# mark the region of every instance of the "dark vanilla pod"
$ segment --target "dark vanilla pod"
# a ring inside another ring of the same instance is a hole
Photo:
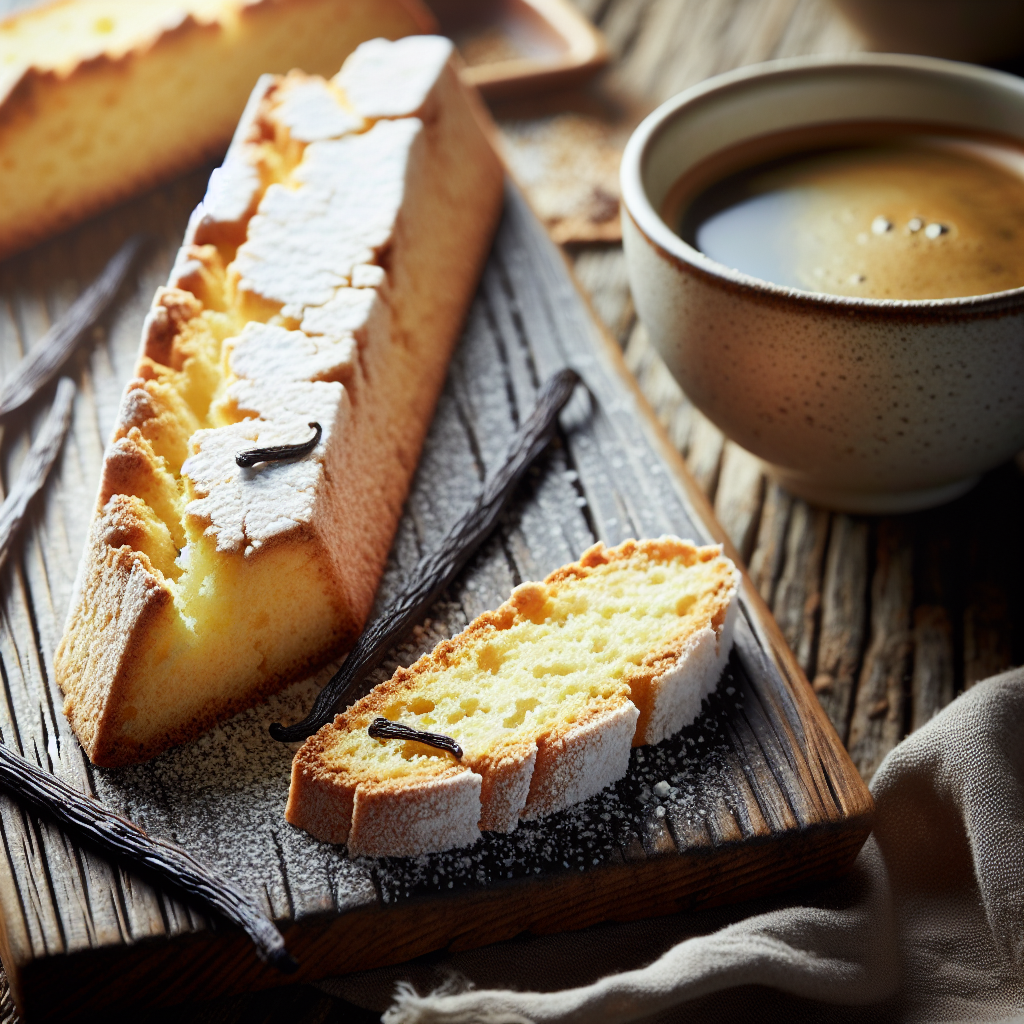
[[[421,730],[396,722],[391,721],[383,717],[376,717],[368,728],[368,734],[374,739],[399,739],[418,742],[453,754],[457,759],[461,759],[463,752],[462,748],[452,737]]]
[[[491,532],[505,503],[523,474],[549,442],[556,428],[558,414],[571,396],[580,378],[574,370],[566,368],[553,375],[539,393],[536,406],[512,439],[504,462],[487,482],[475,505],[455,523],[437,550],[423,557],[413,569],[407,586],[365,630],[340,669],[319,694],[310,713],[304,720],[291,726],[275,723],[270,726],[270,736],[283,742],[303,741],[328,723],[353,691],[384,655],[423,615]]]
[[[208,868],[179,846],[151,837],[134,823],[82,794],[40,767],[17,755],[0,742],[0,788],[22,806],[30,808],[53,820],[69,837],[93,848],[122,865],[204,909],[223,916],[243,929],[252,941],[261,959],[285,973],[292,973],[298,965],[288,952],[281,934],[255,903],[224,877]]]
[[[109,261],[97,279],[80,295],[59,320],[55,322],[19,363],[0,391],[0,418],[26,404],[57,372],[86,332],[103,314],[117,295],[129,272],[148,241],[148,235],[136,234],[127,240]]]
[[[315,421],[307,424],[314,431],[314,435],[310,440],[295,444],[287,444],[247,450],[236,454],[235,461],[238,466],[244,468],[250,468],[261,462],[283,461],[303,457],[311,453],[319,442],[322,435],[322,429],[320,423]]]
[[[52,406],[20,469],[14,485],[0,508],[0,565],[5,560],[10,544],[22,521],[29,503],[42,487],[60,450],[70,422],[73,401],[76,391],[75,384],[66,376],[59,381]]]

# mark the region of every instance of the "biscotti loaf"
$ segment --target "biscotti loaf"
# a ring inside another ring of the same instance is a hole
[[[460,83],[450,42],[435,36],[412,36],[397,42],[373,41],[359,47],[332,81],[295,72],[261,79],[222,167],[193,218],[167,288],[159,290],[145,324],[136,378],[128,384],[105,461],[93,523],[55,665],[68,718],[93,762],[109,766],[139,760],[193,737],[352,645],[369,611],[427,427],[500,211],[504,175],[474,116],[474,99]],[[244,468],[235,461],[242,451],[312,441],[320,439],[306,456]]]
[[[540,583],[522,583],[501,607],[478,617],[462,632],[376,688],[308,740],[295,756],[286,819],[326,842],[347,843],[350,855],[416,855],[473,843],[483,830],[512,831],[519,820],[547,815],[593,795],[626,773],[631,745],[656,743],[692,722],[722,673],[731,643],[739,576],[733,563],[716,548],[662,536],[659,540],[628,541],[610,550],[599,543]],[[379,718],[454,741],[455,753],[413,738],[375,738],[368,729]]]
[[[224,151],[257,78],[264,72],[285,73],[295,66],[322,75],[332,75],[359,42],[382,36],[392,39],[433,29],[433,18],[418,0],[61,0],[15,15],[0,25],[0,258]]]

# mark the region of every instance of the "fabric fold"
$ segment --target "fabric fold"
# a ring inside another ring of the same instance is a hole
[[[975,686],[888,754],[871,784],[877,807],[876,827],[847,878],[744,905],[552,936],[526,937],[478,950],[422,958],[412,963],[329,980],[321,988],[368,1008],[385,1010],[384,1024],[563,1024],[732,1020],[739,1011],[760,1019],[863,1021],[1001,1020],[1024,1013],[1024,670],[1014,670]]]

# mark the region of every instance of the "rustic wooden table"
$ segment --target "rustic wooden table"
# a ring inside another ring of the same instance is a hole
[[[630,366],[743,557],[861,773],[868,779],[891,747],[975,681],[1024,661],[1024,475],[1016,463],[995,470],[970,495],[943,509],[911,516],[872,518],[830,514],[794,499],[763,477],[756,461],[729,441],[690,405],[649,345],[632,309],[620,245],[573,246],[569,253],[597,311],[623,345]],[[645,109],[709,75],[768,58],[806,53],[846,53],[861,47],[825,0],[575,0],[604,30],[614,54],[613,66],[598,86]],[[378,1016],[300,986],[151,1015],[151,1020],[284,1022],[371,1021]],[[36,336],[54,312],[41,300],[38,309],[8,311],[11,319]],[[23,456],[23,439],[7,442],[0,453],[6,483]],[[12,1006],[0,988],[0,1024],[16,1020]],[[0,0],[0,11],[25,4],[24,0]]]

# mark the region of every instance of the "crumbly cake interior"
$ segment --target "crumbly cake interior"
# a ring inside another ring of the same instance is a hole
[[[372,740],[365,729],[376,715],[421,729],[453,736],[469,755],[509,743],[531,742],[549,730],[574,725],[631,694],[630,678],[652,653],[679,642],[709,620],[709,605],[717,598],[723,577],[721,561],[669,560],[652,566],[650,557],[641,554],[630,561],[605,563],[586,576],[571,578],[554,587],[534,583],[516,591],[513,606],[500,613],[454,652],[422,658],[390,692],[359,704],[346,715],[345,731],[336,731],[326,759],[337,757],[345,769],[383,780],[408,774],[425,758],[451,759],[445,752],[412,741]]]
[[[140,652],[142,675],[169,680],[162,689],[147,687],[145,731],[162,728],[181,715],[182,701],[188,702],[188,674],[176,684],[167,659],[206,666],[204,691],[195,695],[197,704],[230,694],[261,668],[264,672],[302,657],[326,630],[336,610],[322,586],[309,585],[308,553],[279,546],[258,560],[232,557],[195,503],[207,496],[184,469],[188,457],[201,458],[204,447],[226,448],[215,473],[220,483],[230,471],[234,453],[245,448],[300,441],[310,436],[308,420],[322,421],[325,446],[340,425],[346,397],[340,382],[310,382],[284,417],[276,421],[254,416],[235,384],[252,382],[253,370],[244,378],[234,371],[232,356],[254,349],[269,332],[258,330],[263,323],[280,330],[287,350],[297,324],[269,302],[241,292],[235,245],[223,239],[218,246],[205,245],[191,255],[201,266],[193,285],[199,296],[170,292],[163,300],[175,329],[163,361],[145,354],[136,368],[155,413],[125,435],[144,453],[153,470],[133,505],[147,525],[139,534],[138,550],[149,556],[151,571],[173,594],[174,613],[168,616],[162,641]],[[260,172],[260,198],[271,184],[290,190],[301,187],[296,179],[307,145],[290,139],[285,152],[271,139],[257,144],[254,164]],[[319,339],[327,351],[326,377],[352,376],[352,336]],[[276,484],[286,475],[296,488],[314,489],[320,464],[273,467]],[[285,629],[274,627],[281,604],[292,610]],[[251,646],[227,642],[240,635],[255,638]],[[239,424],[228,436],[202,433]],[[255,384],[271,384],[263,366]],[[124,731],[134,732],[129,719]]]

